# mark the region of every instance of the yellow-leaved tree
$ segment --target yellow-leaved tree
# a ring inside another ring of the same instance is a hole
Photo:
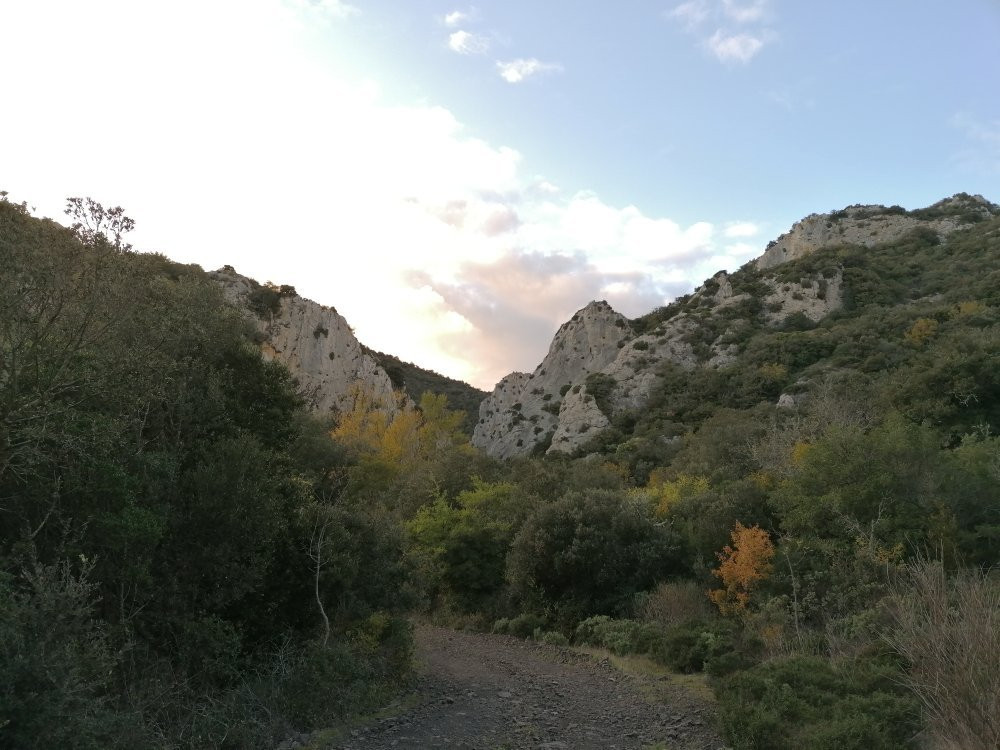
[[[663,469],[656,469],[651,474],[645,489],[638,491],[646,496],[656,515],[660,518],[665,518],[680,501],[707,492],[710,488],[710,482],[706,477],[681,473],[671,480]]]
[[[718,555],[720,566],[712,572],[722,581],[723,588],[709,591],[709,597],[723,614],[738,614],[745,611],[749,603],[751,593],[758,583],[768,577],[772,571],[772,561],[774,554],[774,546],[767,532],[758,526],[745,527],[738,521],[731,533],[732,546],[726,545]]]
[[[447,409],[447,396],[424,393],[416,409],[400,396],[396,404],[388,404],[369,390],[358,387],[352,391],[352,407],[340,414],[337,425],[331,432],[331,437],[355,453],[359,463],[351,470],[350,489],[355,492],[384,490],[398,480],[405,480],[408,485],[428,485],[432,489],[435,482],[435,470],[446,456],[470,451],[467,437],[460,431],[464,413]]]

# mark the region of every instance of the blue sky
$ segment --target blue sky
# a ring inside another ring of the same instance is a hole
[[[138,223],[135,245],[213,269],[227,262],[256,278],[294,284],[302,294],[340,309],[368,345],[487,387],[507,371],[534,367],[557,326],[592,298],[605,298],[627,315],[637,315],[690,289],[715,270],[740,266],[803,215],[868,202],[919,207],[961,190],[1000,200],[1000,2],[985,0],[808,3],[785,0],[590,3],[553,0],[464,3],[321,0],[182,0],[161,4],[120,0],[0,0],[0,63],[9,76],[0,126],[0,188],[56,218],[67,195],[86,195],[125,207]]]

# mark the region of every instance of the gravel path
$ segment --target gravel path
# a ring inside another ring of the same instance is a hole
[[[644,748],[653,745],[671,750],[717,750],[725,746],[713,728],[714,718],[711,703],[672,683],[668,678],[623,675],[606,661],[551,646],[496,635],[469,633],[419,625],[416,630],[418,677],[414,694],[392,715],[356,729],[336,746],[344,750],[378,750],[382,748],[461,748],[467,750],[555,750]]]

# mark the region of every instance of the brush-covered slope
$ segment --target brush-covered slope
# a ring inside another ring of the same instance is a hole
[[[447,396],[449,409],[462,411],[466,414],[462,430],[470,436],[478,418],[479,405],[488,394],[466,383],[420,367],[410,362],[405,361],[394,355],[380,352],[363,347],[364,351],[372,357],[388,375],[395,389],[403,391],[414,403],[418,403],[425,392]]]
[[[622,457],[657,456],[719,406],[746,409],[764,401],[792,406],[829,372],[846,371],[865,376],[891,371],[900,380],[895,396],[932,422],[983,420],[998,430],[992,390],[1000,376],[988,353],[1000,350],[996,323],[1000,278],[1000,208],[978,196],[959,195],[910,213],[896,207],[860,206],[805,219],[771,245],[765,255],[732,274],[718,273],[693,293],[631,322],[603,303],[590,303],[558,331],[546,357],[533,373],[507,375],[482,404],[473,442],[496,457],[533,453],[617,452]],[[919,389],[907,376],[908,368],[922,380]]]

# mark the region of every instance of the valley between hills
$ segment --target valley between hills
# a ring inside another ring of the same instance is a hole
[[[211,272],[127,245],[128,217],[84,199],[70,200],[71,229],[32,215],[26,205],[0,200],[0,745],[15,748],[184,748],[579,747],[879,750],[1000,747],[1000,580],[1000,205],[962,192],[922,209],[863,204],[803,218],[742,269],[718,272],[689,294],[631,320],[602,301],[589,301],[556,331],[547,354],[532,372],[511,372],[489,394],[362,345],[336,308],[300,297],[292,286],[252,280],[230,266]]]

